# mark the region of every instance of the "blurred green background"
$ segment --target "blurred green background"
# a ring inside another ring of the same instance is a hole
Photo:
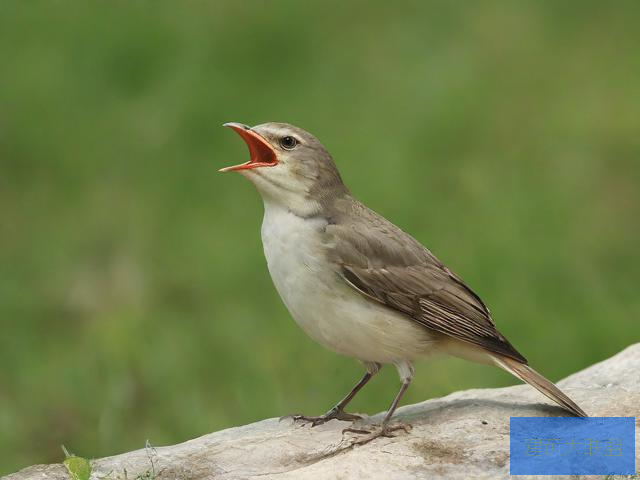
[[[362,372],[357,363],[319,348],[294,325],[271,284],[258,238],[263,206],[251,184],[239,176],[217,174],[218,167],[247,160],[246,146],[222,122],[288,121],[315,133],[331,151],[354,195],[425,243],[487,301],[501,330],[536,368],[555,380],[612,355],[640,338],[640,54],[640,4],[631,1],[407,2],[184,1],[34,2],[4,0],[0,10],[0,475],[36,462],[61,461],[61,444],[86,457],[99,457],[141,447],[174,443],[219,429],[294,412],[321,414],[349,389]],[[417,402],[459,389],[516,384],[505,372],[456,360],[422,362],[404,403]],[[353,410],[372,413],[386,409],[399,384],[395,371],[388,368],[355,399]]]

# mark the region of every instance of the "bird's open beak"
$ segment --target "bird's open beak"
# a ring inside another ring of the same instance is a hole
[[[278,162],[275,150],[264,138],[253,131],[247,126],[239,123],[232,122],[222,125],[232,129],[240,135],[248,146],[250,155],[250,160],[244,163],[219,169],[220,172],[237,171],[264,167],[275,166]]]

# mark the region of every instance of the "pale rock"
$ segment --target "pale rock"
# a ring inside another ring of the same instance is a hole
[[[292,424],[291,420],[271,419],[206,435],[177,445],[143,449],[92,461],[92,480],[179,479],[191,480],[210,479],[230,480],[235,479],[288,480],[359,479],[505,479],[509,478],[509,416],[556,416],[565,414],[529,386],[522,385],[505,388],[469,390],[399,408],[397,418],[414,426],[410,434],[400,433],[396,438],[381,438],[363,446],[351,447],[348,436],[341,433],[348,423],[335,421],[314,428]],[[608,360],[598,363],[559,382],[560,386],[591,416],[640,416],[640,343],[631,346]],[[69,480],[70,476],[62,464],[32,466],[7,476],[4,480]],[[636,452],[640,451],[640,418],[636,423]],[[368,422],[380,421],[382,414],[364,420]]]

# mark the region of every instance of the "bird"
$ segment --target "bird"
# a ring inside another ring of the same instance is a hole
[[[414,362],[439,353],[499,367],[535,388],[573,415],[583,417],[588,415],[555,385],[528,365],[527,361],[497,329],[489,310],[478,295],[416,239],[354,198],[345,184],[331,155],[315,136],[300,128],[286,123],[270,122],[252,127],[232,121],[223,125],[235,131],[247,144],[250,159],[242,164],[221,168],[219,172],[237,172],[253,183],[263,200],[264,208],[261,235],[268,270],[277,291],[294,320],[309,337],[328,349],[361,362],[366,372],[349,393],[322,416],[294,415],[293,420],[319,425],[333,419],[352,422],[352,426],[342,431],[356,433],[356,443],[363,444],[381,436],[394,436],[397,430],[408,430],[409,425],[392,423],[391,419],[414,375]],[[348,403],[384,365],[394,365],[402,383],[381,423],[356,428],[353,423],[362,417],[344,411]]]

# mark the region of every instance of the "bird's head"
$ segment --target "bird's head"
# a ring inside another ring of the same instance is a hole
[[[249,147],[250,160],[244,163],[220,169],[221,172],[237,171],[253,182],[265,201],[277,203],[294,210],[306,210],[300,213],[306,214],[328,199],[346,193],[346,188],[330,155],[319,141],[311,134],[297,127],[283,123],[267,123],[252,127],[237,123],[224,124],[238,133]]]

